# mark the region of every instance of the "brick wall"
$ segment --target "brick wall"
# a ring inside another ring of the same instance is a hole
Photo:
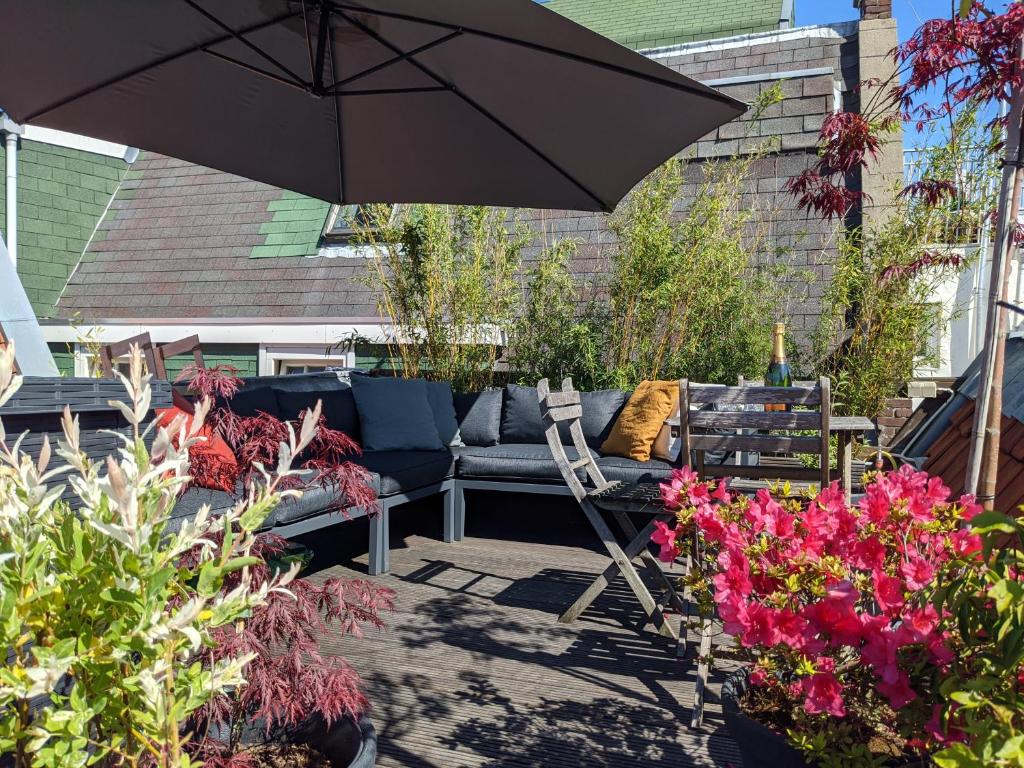
[[[909,418],[913,411],[913,404],[911,398],[891,398],[886,403],[885,407],[877,420],[880,432],[879,437],[882,447],[890,445],[896,434]]]
[[[37,142],[22,140],[18,154],[18,273],[37,314],[43,318],[56,315],[56,302],[127,167],[123,160]],[[6,231],[6,184],[5,173],[6,153],[0,149],[0,231]]]
[[[682,46],[676,55],[657,57],[658,61],[682,73],[708,83],[733,96],[750,103],[775,83],[780,81],[785,99],[767,110],[753,132],[748,118],[732,122],[700,141],[688,156],[695,156],[686,173],[688,188],[695,189],[701,177],[700,161],[746,152],[768,140],[777,140],[780,151],[757,162],[746,198],[749,205],[765,206],[771,213],[772,229],[763,262],[781,260],[789,267],[790,304],[786,309],[789,325],[799,345],[806,343],[820,316],[820,299],[831,277],[839,226],[798,210],[793,197],[784,188],[786,181],[815,162],[818,135],[824,116],[838,106],[847,106],[858,78],[856,25],[837,25],[835,30],[787,40],[763,35],[740,47],[693,52],[693,46]],[[541,235],[527,257],[538,255],[544,242],[565,237],[576,237],[581,243],[573,269],[579,276],[600,281],[607,271],[615,236],[608,230],[606,217],[595,213],[555,211],[520,211],[522,217]],[[685,215],[688,195],[684,194],[679,215]]]
[[[866,20],[883,19],[892,18],[892,0],[858,0],[858,6],[861,11],[861,17]]]

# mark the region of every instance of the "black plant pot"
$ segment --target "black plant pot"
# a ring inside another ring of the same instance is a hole
[[[284,744],[307,745],[322,753],[332,768],[372,768],[376,765],[377,739],[375,730],[368,716],[364,714],[357,720],[342,718],[328,725],[320,715],[314,714],[298,726],[289,729],[273,728],[268,734],[262,720],[251,720],[246,723],[241,734],[241,743],[249,745],[273,743]],[[213,738],[225,739],[227,735],[214,728]]]
[[[292,744],[307,744],[321,752],[335,768],[372,768],[376,765],[377,739],[375,730],[368,716],[364,713],[357,722],[345,717],[334,722],[328,727],[320,716],[313,716],[301,726],[290,733],[288,739]]]
[[[814,768],[798,749],[790,745],[784,736],[745,715],[740,708],[740,700],[749,688],[749,674],[747,670],[739,670],[729,675],[723,683],[721,693],[724,719],[730,735],[737,745],[743,760],[744,768]],[[908,759],[898,759],[890,765],[894,768],[927,768],[933,764],[928,757]]]
[[[740,708],[740,700],[749,688],[748,671],[740,670],[729,675],[723,683],[721,693],[724,719],[730,735],[737,745],[742,757],[744,768],[812,768],[799,750],[789,744],[785,737],[745,715]]]

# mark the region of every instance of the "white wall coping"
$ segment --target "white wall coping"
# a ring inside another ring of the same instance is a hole
[[[112,142],[54,129],[32,125],[25,125],[22,139],[73,149],[81,150],[94,154],[122,159],[130,164],[134,162],[138,155],[138,149]]]
[[[719,51],[810,38],[817,39],[842,40],[856,32],[858,21],[849,21],[825,25],[815,25],[799,27],[784,30],[754,33],[654,48],[642,49],[637,51],[649,58],[656,59],[683,56],[690,56],[700,53]]]

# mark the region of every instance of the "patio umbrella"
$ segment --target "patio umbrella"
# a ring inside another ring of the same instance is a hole
[[[529,0],[27,0],[0,0],[0,106],[18,122],[65,130],[151,150],[333,202],[439,202],[610,211],[635,183],[667,158],[744,111],[745,105],[594,33]]]

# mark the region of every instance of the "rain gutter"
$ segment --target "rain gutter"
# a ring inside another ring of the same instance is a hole
[[[6,230],[5,235],[7,250],[12,263],[17,264],[17,171],[18,165],[17,158],[19,137],[24,131],[23,126],[15,123],[5,116],[0,116],[0,132],[5,136],[6,203],[5,218]]]

